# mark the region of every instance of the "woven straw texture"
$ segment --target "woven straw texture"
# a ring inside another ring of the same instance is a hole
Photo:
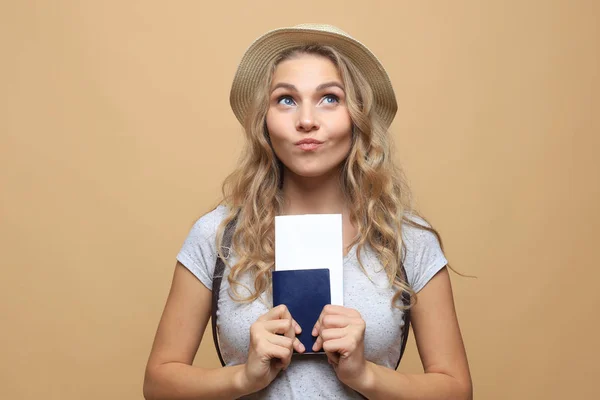
[[[391,124],[397,110],[397,105],[393,89],[387,73],[375,55],[365,46],[338,28],[330,25],[305,24],[290,28],[282,28],[271,31],[263,35],[251,44],[242,58],[234,78],[230,95],[230,103],[234,113],[243,126],[246,113],[250,107],[257,85],[262,81],[268,64],[281,52],[287,49],[301,45],[314,44],[330,45],[346,56],[360,69],[372,88],[374,95],[374,103],[375,112],[381,117],[386,129]]]

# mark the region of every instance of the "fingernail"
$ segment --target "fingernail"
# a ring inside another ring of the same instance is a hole
[[[305,347],[301,342],[299,346],[301,351],[301,352],[305,352],[306,348]]]
[[[316,328],[313,328],[312,332],[312,336],[317,336],[317,332]]]
[[[312,347],[313,352],[314,351],[317,351],[317,344],[315,343]]]

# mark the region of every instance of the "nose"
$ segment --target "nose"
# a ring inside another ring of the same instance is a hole
[[[298,114],[298,119],[296,123],[296,130],[303,132],[308,132],[319,129],[319,124],[316,119],[313,111],[311,107],[303,107]]]

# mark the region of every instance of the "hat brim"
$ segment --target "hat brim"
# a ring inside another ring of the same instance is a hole
[[[268,65],[275,58],[283,51],[299,46],[313,44],[319,44],[332,46],[346,56],[361,71],[371,87],[374,97],[374,108],[386,128],[391,124],[397,110],[397,105],[392,85],[387,73],[375,55],[364,45],[351,37],[332,32],[314,29],[298,28],[281,28],[269,32],[258,38],[246,51],[239,65],[234,78],[230,94],[230,103],[235,116],[243,126],[245,117],[253,99],[257,86],[262,82]]]

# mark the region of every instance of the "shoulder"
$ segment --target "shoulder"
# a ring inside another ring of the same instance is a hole
[[[200,238],[206,238],[215,237],[220,224],[224,220],[228,213],[228,208],[223,205],[219,205],[214,209],[198,218],[193,225],[190,231],[190,234],[194,234]]]
[[[431,230],[432,226],[424,219],[414,214],[409,214],[405,216],[402,226],[403,253],[402,255],[403,262],[410,284],[416,292],[420,291],[425,285],[440,269],[444,267],[447,263],[440,241],[437,235]]]
[[[415,214],[405,214],[402,223],[402,239],[407,246],[411,246],[413,247],[425,244],[431,244],[435,242],[439,242],[435,234],[430,230],[432,227],[425,219]]]
[[[219,206],[197,219],[191,228],[177,256],[177,260],[192,272],[206,287],[211,288],[212,284],[212,277],[217,256],[217,242],[216,237],[220,224],[228,214],[228,208],[224,206]]]

